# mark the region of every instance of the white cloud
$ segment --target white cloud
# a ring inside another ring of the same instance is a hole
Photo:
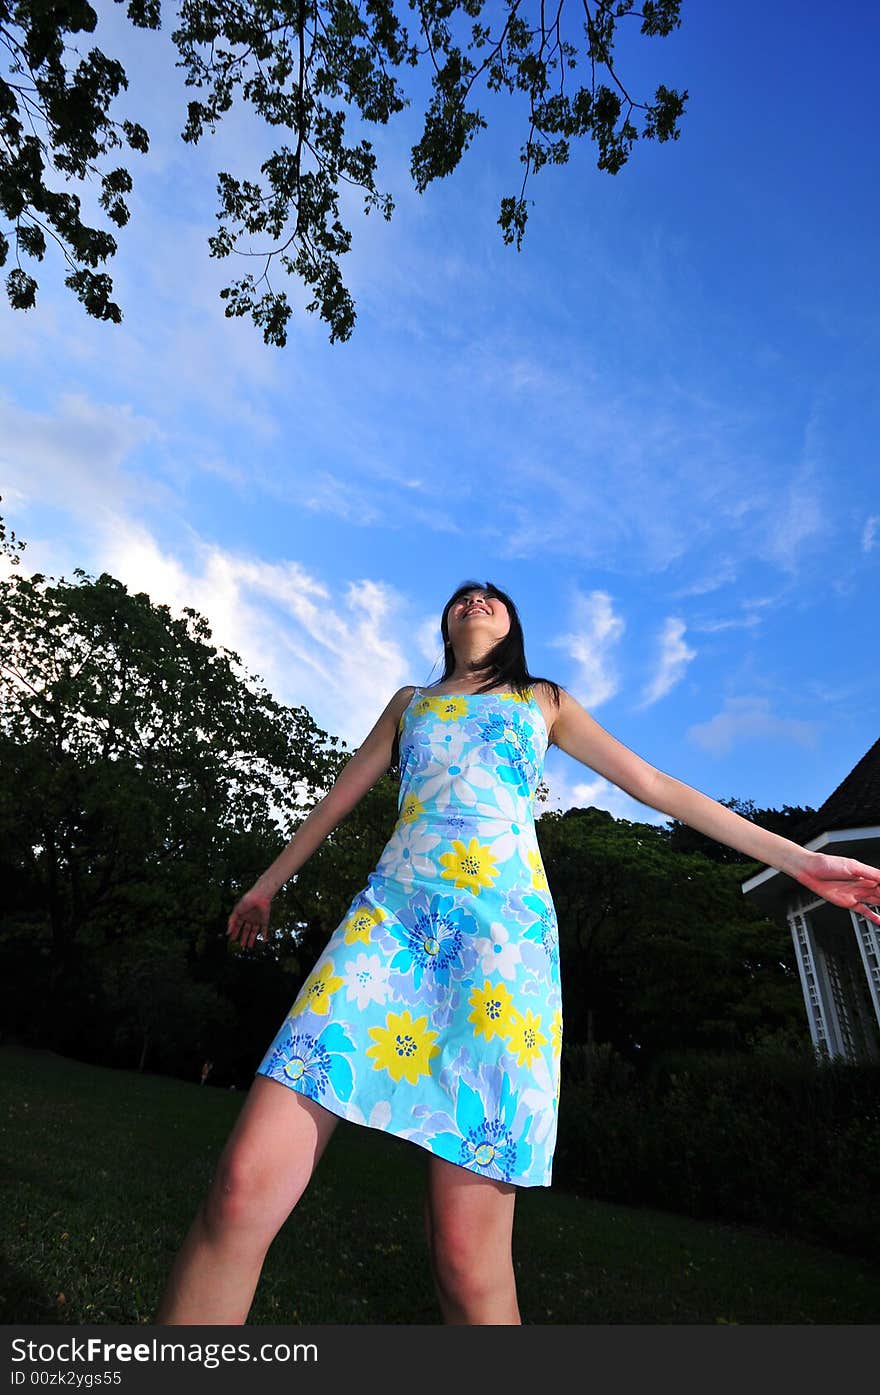
[[[594,710],[614,696],[618,688],[618,678],[610,654],[619,642],[625,630],[625,621],[614,612],[612,598],[607,592],[596,590],[586,596],[578,595],[574,607],[574,630],[550,641],[550,646],[564,650],[577,667],[569,685],[580,702],[588,709]]]
[[[878,527],[880,527],[880,514],[872,514],[865,521],[862,533],[861,542],[862,550],[867,553],[871,551],[877,544],[877,539]]]
[[[326,470],[305,473],[301,481],[297,482],[297,505],[317,513],[329,513],[348,522],[362,526],[371,526],[379,522],[385,522],[382,510],[368,498],[367,492],[351,479],[343,479]]]
[[[730,629],[742,628],[746,629],[753,628],[761,623],[761,618],[757,615],[743,617],[714,620],[709,620],[698,622],[690,622],[690,628],[694,631],[700,633],[714,633]]]
[[[416,628],[415,639],[417,652],[424,657],[428,664],[436,667],[436,673],[431,681],[439,681],[444,666],[443,651],[443,643],[438,616],[427,616]],[[416,686],[423,686],[423,682],[419,680]]]
[[[803,550],[816,539],[827,533],[832,525],[833,511],[823,505],[824,488],[818,478],[816,469],[810,465],[804,465],[798,470],[773,501],[770,512],[764,519],[762,528],[763,540],[760,551],[769,559],[788,571],[795,571]]]
[[[263,563],[205,542],[192,531],[189,536],[194,560],[189,564],[160,544],[147,527],[109,505],[91,517],[88,543],[61,573],[59,548],[30,539],[18,569],[25,575],[38,571],[71,579],[75,564],[94,575],[109,571],[132,592],[145,591],[155,604],[167,604],[175,615],[188,605],[208,619],[213,644],[237,652],[246,671],[260,679],[279,702],[308,707],[318,725],[355,748],[362,742],[395,690],[410,679],[403,645],[398,638],[403,598],[390,586],[370,578],[350,581],[335,594],[331,586],[294,561]],[[9,575],[14,568],[7,563],[0,574]]]
[[[3,512],[8,524],[28,545],[21,564],[27,571],[71,578],[76,565],[96,576],[105,571],[178,612],[188,604],[207,617],[217,643],[236,651],[249,671],[257,673],[281,701],[306,705],[320,724],[352,745],[360,744],[395,689],[412,679],[406,660],[406,637],[398,641],[400,599],[394,589],[373,578],[347,583],[341,597],[295,562],[255,563],[249,551],[228,551],[203,539],[186,521],[185,502],[174,486],[133,466],[141,450],[167,437],[156,421],[124,404],[98,404],[83,393],[66,393],[47,411],[28,410],[0,397],[0,468],[3,480]],[[63,515],[51,541],[43,536],[47,506]],[[151,506],[161,518],[161,536],[140,516]],[[423,648],[434,663],[441,646],[424,635]]]
[[[563,812],[572,807],[595,807],[609,812],[613,817],[634,822],[662,824],[668,820],[668,816],[641,803],[612,783],[598,775],[591,779],[569,778],[567,774],[555,769],[544,773],[549,792],[547,804],[537,806],[539,812],[543,808],[553,811]]]
[[[767,596],[745,599],[742,603],[745,609],[765,609],[771,606],[778,605],[784,598],[784,593],[781,592],[776,594]]]
[[[726,560],[712,572],[686,586],[673,590],[670,594],[673,599],[683,599],[691,596],[704,595],[723,586],[736,581],[738,574],[737,566],[730,560]]]
[[[685,624],[680,618],[670,617],[665,621],[660,638],[660,652],[656,672],[645,688],[643,698],[638,707],[643,708],[652,704],[668,693],[681,680],[688,664],[696,657],[697,651],[691,648],[684,642]]]
[[[124,404],[99,405],[82,393],[63,393],[50,411],[31,411],[0,396],[0,459],[5,495],[8,488],[18,510],[26,512],[34,505],[60,507],[92,526],[108,523],[116,511],[131,502],[167,505],[170,493],[160,481],[125,471],[124,463],[141,448],[163,440],[165,433],[156,421]]]
[[[790,741],[806,747],[814,747],[820,723],[779,717],[770,712],[769,698],[753,697],[727,698],[724,710],[706,722],[693,725],[687,731],[688,736],[695,744],[717,756],[727,755],[734,746],[763,740]]]

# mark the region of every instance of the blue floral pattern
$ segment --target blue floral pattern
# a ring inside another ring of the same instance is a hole
[[[397,823],[365,888],[359,891],[316,962],[256,1071],[308,1096],[344,1119],[389,1131],[455,1164],[494,1179],[521,1185],[550,1185],[557,1126],[562,1025],[557,918],[539,853],[533,805],[547,749],[547,728],[533,692],[435,695],[416,689],[398,725],[401,775]]]

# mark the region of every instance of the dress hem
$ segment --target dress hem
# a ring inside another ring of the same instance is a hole
[[[362,1122],[347,1115],[341,1102],[317,1100],[306,1090],[301,1088],[295,1081],[286,1078],[281,1079],[270,1071],[258,1068],[254,1073],[276,1082],[319,1105],[338,1118],[357,1127],[365,1127],[415,1145],[430,1156],[438,1157],[459,1167],[463,1170],[481,1176],[487,1176],[479,1167],[471,1167],[455,1158],[449,1157],[416,1138],[411,1138],[392,1129],[371,1123],[365,1117]],[[552,1176],[545,1181],[533,1181],[522,1178],[489,1178],[489,1180],[498,1181],[521,1188],[543,1187],[550,1188],[552,1184]]]

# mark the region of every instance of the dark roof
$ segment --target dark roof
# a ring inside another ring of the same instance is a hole
[[[847,828],[871,826],[880,824],[880,740],[879,738],[813,815],[809,816],[791,831],[791,838],[802,845],[825,832]]]

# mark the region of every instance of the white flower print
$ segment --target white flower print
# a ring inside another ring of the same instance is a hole
[[[521,1102],[533,1113],[533,1122],[529,1136],[530,1141],[539,1144],[545,1140],[554,1125],[556,1117],[556,1090],[545,1057],[543,1053],[535,1058],[531,1073],[535,1083],[525,1087],[521,1093]]]
[[[506,862],[517,852],[522,857],[523,849],[531,849],[532,843],[525,835],[529,826],[523,822],[522,803],[515,798],[510,788],[499,784],[495,792],[495,807],[479,806],[475,811],[479,816],[479,827],[474,829],[481,841],[489,844],[494,859],[499,863]]]
[[[359,1009],[363,1011],[371,1002],[384,1003],[388,995],[388,980],[391,969],[375,954],[370,956],[361,951],[355,960],[349,960],[345,965],[344,982],[347,990],[346,995],[348,1001],[355,1000]]]
[[[436,741],[432,747],[434,758],[426,762],[420,773],[420,798],[423,803],[432,803],[440,813],[451,805],[456,806],[473,807],[477,805],[480,792],[493,789],[497,783],[491,771],[473,760],[473,737],[467,732],[467,723],[463,722],[443,734],[445,739]]]
[[[378,875],[392,879],[406,890],[411,890],[415,879],[422,881],[436,877],[437,869],[434,862],[427,854],[442,841],[438,833],[430,831],[424,821],[417,820],[411,823],[398,823],[382,854],[376,869]]]
[[[522,960],[518,943],[511,941],[507,927],[496,921],[490,927],[490,937],[480,937],[474,943],[480,958],[481,971],[488,976],[496,973],[509,980],[516,978],[517,966]]]
[[[392,1116],[391,1102],[386,1099],[380,1099],[373,1106],[368,1119],[357,1105],[350,1102],[345,1106],[342,1116],[352,1122],[378,1129],[387,1130]]]

